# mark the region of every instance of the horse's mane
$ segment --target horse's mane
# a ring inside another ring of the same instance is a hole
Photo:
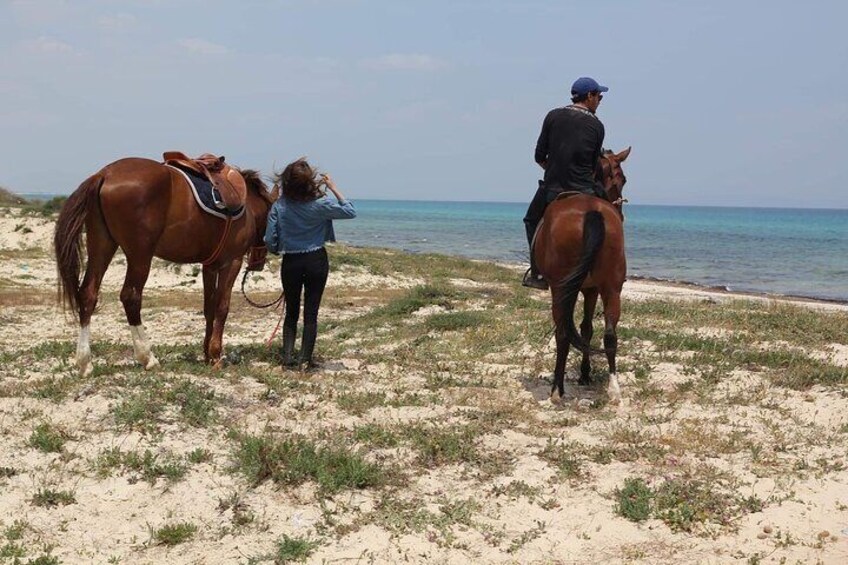
[[[262,179],[261,175],[257,170],[249,169],[242,169],[240,172],[248,187],[272,205],[275,200],[274,196],[269,191],[266,184]]]

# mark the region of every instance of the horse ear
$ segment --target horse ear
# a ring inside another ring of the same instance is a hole
[[[628,148],[622,151],[616,155],[616,159],[620,162],[622,162],[626,160],[629,155],[631,151],[632,147],[629,146]]]

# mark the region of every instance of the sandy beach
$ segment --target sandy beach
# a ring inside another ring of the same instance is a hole
[[[847,563],[848,554],[848,304],[731,293],[645,280],[626,282],[619,348],[623,404],[614,407],[605,401],[606,363],[593,358],[594,387],[576,386],[577,355],[569,357],[566,401],[557,407],[548,400],[554,355],[548,294],[520,288],[517,270],[492,263],[334,245],[317,351],[326,364],[318,373],[283,370],[276,363],[279,343],[266,347],[281,312],[250,307],[236,288],[225,333],[226,367],[216,372],[202,363],[202,290],[199,266],[155,262],[144,296],[143,320],[162,368],[147,373],[133,361],[130,335],[118,298],[126,266],[119,252],[107,273],[91,330],[95,372],[80,378],[72,360],[79,328],[56,304],[56,275],[52,252],[53,219],[0,207],[0,526],[0,563],[40,558],[46,563],[378,563]],[[247,284],[251,297],[268,300],[279,292],[277,259]]]

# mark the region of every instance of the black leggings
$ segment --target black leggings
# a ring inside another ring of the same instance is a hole
[[[281,277],[285,298],[286,311],[285,315],[284,326],[292,330],[296,330],[299,315],[301,291],[304,293],[304,328],[309,326],[316,327],[319,308],[323,292],[328,278],[329,264],[326,250],[322,248],[315,251],[304,253],[288,253],[283,256],[281,272]]]

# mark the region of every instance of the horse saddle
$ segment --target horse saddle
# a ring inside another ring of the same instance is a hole
[[[562,200],[578,194],[587,194],[579,191],[565,191],[560,193],[556,196],[555,200]]]
[[[225,163],[225,157],[206,153],[195,159],[187,157],[184,153],[176,151],[163,152],[163,162],[168,165],[195,172],[213,184],[212,196],[216,207],[234,212],[240,210],[246,203],[247,188],[245,180],[237,169]]]

